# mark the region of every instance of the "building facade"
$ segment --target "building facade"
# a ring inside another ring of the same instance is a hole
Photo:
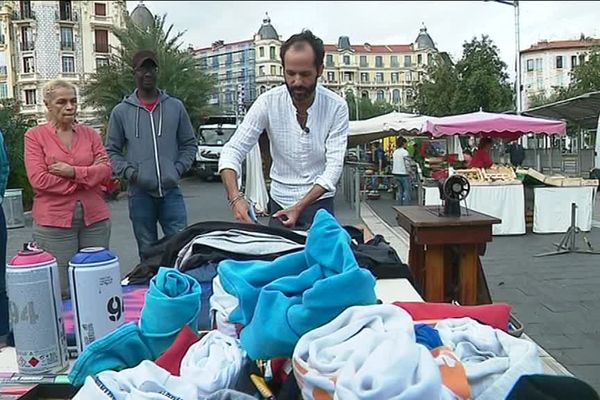
[[[106,64],[114,46],[118,45],[117,40],[113,33],[115,27],[124,27],[127,14],[125,0],[108,1],[35,1],[22,0],[18,1],[4,1],[0,9],[1,33],[0,39],[4,38],[4,44],[0,46],[0,98],[13,97],[21,101],[21,112],[40,122],[45,121],[45,107],[43,103],[43,86],[50,80],[59,78],[69,81],[79,88],[96,70],[97,66]],[[92,109],[80,109],[79,118],[82,122],[94,124]]]
[[[325,68],[320,81],[327,87],[345,97],[351,91],[355,97],[367,97],[373,101],[385,101],[401,107],[409,107],[414,99],[413,87],[424,75],[427,65],[431,63],[438,51],[426,28],[422,27],[414,43],[383,45],[372,44],[351,45],[349,37],[341,36],[336,44],[325,44]],[[213,99],[213,105],[219,106],[225,112],[235,109],[238,96],[223,95],[231,92],[231,88],[242,84],[250,89],[244,91],[243,98],[245,105],[251,104],[259,94],[284,83],[283,69],[279,54],[283,42],[267,15],[252,40],[228,44],[221,41],[213,43],[212,47],[195,50],[201,68],[208,73],[217,76],[217,85]],[[246,65],[236,64],[234,55],[240,45],[254,55],[254,75],[242,73],[241,69],[252,68],[251,64]]]
[[[573,68],[585,62],[588,58],[588,54],[592,48],[600,46],[600,39],[582,37],[578,40],[541,41],[521,51],[522,90],[522,102],[524,111],[530,108],[532,96],[551,96],[558,88],[567,87],[570,82],[570,74]]]

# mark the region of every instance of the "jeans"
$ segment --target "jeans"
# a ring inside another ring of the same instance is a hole
[[[316,212],[320,209],[325,209],[332,215],[334,215],[334,198],[332,197],[327,198],[316,201],[305,209],[300,216],[296,224],[292,229],[301,230],[308,230],[312,224]],[[272,215],[283,208],[273,200],[270,197],[268,206],[270,215],[269,224],[270,227],[285,227],[280,220],[272,217]]]
[[[399,199],[400,205],[406,205],[410,204],[411,200],[411,194],[412,190],[411,186],[410,177],[409,175],[395,175],[398,185],[399,190],[400,188]]]
[[[186,228],[187,224],[187,214],[185,204],[181,190],[177,187],[167,191],[162,198],[153,197],[144,190],[136,189],[130,192],[129,199],[129,213],[137,243],[140,260],[144,260],[144,254],[151,245],[158,241],[158,233],[157,222],[160,224],[165,237],[169,237]]]
[[[2,208],[0,204],[0,282],[0,336],[7,334],[9,330],[9,322],[8,299],[6,289],[6,258],[7,236],[7,230],[5,216]]]

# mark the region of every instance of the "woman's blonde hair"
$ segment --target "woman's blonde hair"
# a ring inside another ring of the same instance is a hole
[[[55,90],[61,88],[72,89],[76,95],[77,91],[76,86],[71,83],[64,80],[58,79],[50,81],[44,86],[43,91],[43,99],[45,104],[47,104],[53,99]]]
[[[77,90],[75,86],[71,83],[64,80],[59,79],[55,79],[48,82],[43,88],[43,101],[47,108],[49,104],[52,100],[54,98],[54,94],[55,90],[61,88],[72,89],[75,94],[77,94]],[[53,118],[48,110],[46,112],[46,119],[49,121]]]

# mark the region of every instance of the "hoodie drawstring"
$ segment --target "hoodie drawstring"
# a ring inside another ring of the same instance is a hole
[[[159,101],[158,106],[160,111],[159,118],[158,136],[160,137],[162,134],[162,129],[163,113],[162,104],[159,99]]]
[[[140,108],[138,107],[136,107],[136,115],[135,132],[135,137],[138,138],[139,138],[139,112]]]

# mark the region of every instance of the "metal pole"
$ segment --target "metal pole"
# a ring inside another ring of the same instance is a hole
[[[519,2],[516,0],[512,3],[514,4],[515,18],[515,26],[516,62],[516,111],[518,116],[522,111],[521,85],[521,73],[520,50],[520,31],[519,27],[520,23],[519,12]]]
[[[355,171],[355,177],[354,181],[355,191],[355,214],[357,219],[360,219],[360,173],[359,168],[360,167],[356,166]]]

